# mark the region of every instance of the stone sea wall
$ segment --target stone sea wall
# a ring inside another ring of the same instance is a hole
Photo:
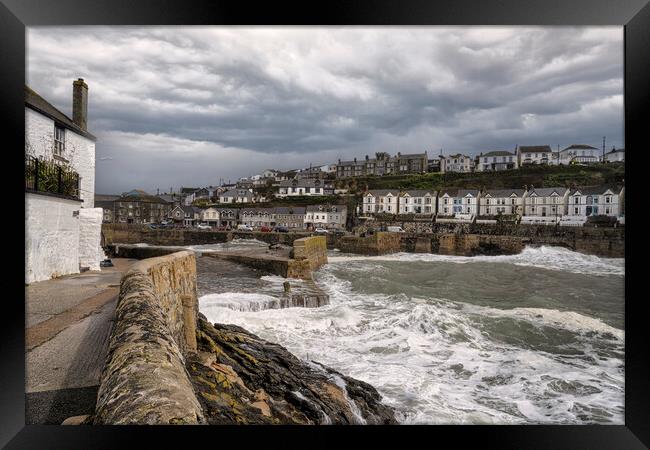
[[[340,251],[346,253],[355,253],[369,255],[380,255],[402,251],[401,237],[401,233],[377,232],[372,235],[364,237],[356,236],[345,236],[340,238],[336,244]]]
[[[143,260],[133,265],[122,278],[118,303],[110,339],[108,357],[102,374],[94,419],[94,424],[195,424],[204,422],[203,410],[195,395],[185,364],[187,355],[197,352],[196,327],[198,319],[198,308],[196,292],[196,262],[194,254],[188,251],[182,251],[170,255]]]
[[[327,242],[325,236],[312,236],[314,237],[309,237],[298,239],[293,242],[293,248],[292,257],[297,260],[307,260],[312,271],[317,269],[328,262],[327,257]]]

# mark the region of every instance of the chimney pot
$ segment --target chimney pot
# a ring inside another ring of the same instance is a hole
[[[73,109],[72,114],[73,122],[86,132],[87,128],[87,111],[88,89],[88,85],[84,82],[83,78],[77,78],[79,79],[73,82],[73,103],[72,107]]]

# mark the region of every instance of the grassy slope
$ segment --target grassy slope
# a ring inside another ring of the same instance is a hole
[[[620,184],[624,181],[624,164],[611,163],[588,166],[531,166],[515,170],[496,172],[479,172],[463,174],[459,173],[432,173],[416,175],[401,175],[377,177],[359,177],[352,179],[346,179],[337,181],[337,187],[348,187],[354,190],[363,190],[366,186],[370,189],[432,189],[437,190],[450,187],[470,189],[493,188],[521,188],[525,185],[539,187],[551,187],[575,185],[584,186],[606,184]]]

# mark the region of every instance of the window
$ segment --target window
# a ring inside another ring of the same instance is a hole
[[[576,207],[574,209],[574,214],[577,215],[579,214],[579,209],[580,208]]]
[[[55,124],[54,135],[54,141],[53,154],[59,156],[63,156],[65,148],[65,129]]]
[[[611,203],[611,196],[606,196],[605,199],[605,203]]]

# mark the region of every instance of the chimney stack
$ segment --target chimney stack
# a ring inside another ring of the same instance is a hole
[[[73,103],[72,110],[73,122],[86,132],[87,129],[87,111],[88,89],[88,85],[84,82],[83,78],[73,81]]]

